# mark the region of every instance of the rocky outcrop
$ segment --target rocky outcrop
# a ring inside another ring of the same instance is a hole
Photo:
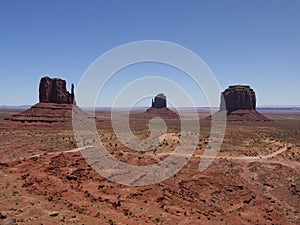
[[[161,109],[162,108],[166,108],[167,106],[166,96],[162,93],[158,94],[156,97],[155,95],[154,102],[152,98],[152,103],[151,108]]]
[[[34,105],[29,109],[18,114],[14,115],[10,118],[11,121],[24,122],[38,122],[45,123],[62,122],[66,122],[71,123],[74,114],[84,115],[83,111],[78,107],[76,106],[75,101],[74,86],[72,83],[71,92],[70,94],[66,89],[66,81],[58,78],[43,77],[40,81],[39,90],[39,100],[40,102]]]
[[[154,97],[154,101],[152,98],[152,103],[150,108],[146,110],[147,111],[139,115],[142,116],[144,118],[150,119],[155,117],[159,117],[163,119],[174,119],[178,120],[179,119],[179,115],[175,112],[167,108],[167,97],[162,93],[159,94]]]
[[[71,93],[68,92],[66,88],[66,81],[58,78],[54,78],[44,77],[40,80],[39,91],[39,102],[47,103],[68,104],[75,104],[74,86],[72,83],[71,92]]]
[[[69,104],[46,103],[45,103],[38,103],[34,105],[31,108],[20,113],[12,116],[10,119],[11,121],[26,122],[40,122],[44,123],[63,122],[71,122],[72,120],[72,113],[83,113],[80,108],[75,105]]]
[[[145,112],[141,113],[131,113],[130,117],[132,118],[139,119],[143,119],[150,120],[156,117],[159,117],[165,120],[178,120],[180,123],[179,118],[180,120],[179,114],[167,108],[167,99],[165,95],[161,93],[157,95],[156,95],[153,101],[153,99],[152,98],[152,103],[150,108],[148,108]]]
[[[249,123],[258,122],[262,122],[271,121],[267,117],[256,111],[256,95],[254,91],[250,86],[244,85],[235,85],[233,86],[229,86],[223,93],[222,91],[221,97],[220,112],[227,111],[227,121],[232,122],[244,123],[251,122]]]
[[[226,110],[229,114],[230,113],[237,110],[256,110],[256,96],[254,90],[248,86],[240,85],[237,85],[233,86],[229,86],[229,88],[225,90],[222,94],[220,109],[222,111]]]

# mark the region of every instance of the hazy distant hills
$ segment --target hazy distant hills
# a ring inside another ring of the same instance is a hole
[[[257,110],[295,110],[300,111],[300,106],[294,106],[274,105],[267,105],[265,106],[261,106],[257,107]],[[0,110],[8,110],[19,111],[28,109],[32,106],[28,105],[13,106],[9,105],[0,105]],[[112,107],[95,107],[96,111],[111,111]],[[210,111],[210,107],[196,107],[197,111],[201,112],[206,111],[204,112]],[[119,108],[114,108],[114,110],[119,111],[125,111],[132,110],[132,108],[121,107]],[[144,106],[146,107],[137,107],[133,109],[134,111],[144,111],[148,109],[149,107]],[[178,107],[183,111],[189,111],[194,108],[190,107]],[[82,107],[83,110],[94,110],[94,108],[92,107]],[[219,107],[212,107],[212,111],[218,111]],[[176,109],[172,107],[168,107],[172,110]]]
[[[300,106],[261,106],[256,108],[259,110],[300,110]]]
[[[17,111],[29,109],[31,106],[29,105],[11,106],[7,105],[1,105],[0,108],[0,110],[11,110],[15,111],[15,110]]]

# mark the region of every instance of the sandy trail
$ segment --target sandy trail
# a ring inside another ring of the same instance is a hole
[[[52,152],[42,154],[38,154],[28,157],[25,158],[30,158],[39,157],[45,155],[58,155],[64,153],[81,152],[79,151],[85,150],[91,148],[95,148],[95,146],[83,146],[85,147],[77,148],[73,149],[64,151]]]
[[[241,160],[248,160],[252,161],[253,160],[257,160],[268,159],[278,155],[288,150],[286,147],[285,147],[271,154],[263,156],[264,155],[258,156],[227,156],[225,155],[213,157],[213,156],[195,155],[193,155],[193,157],[204,158],[209,158],[224,159]],[[161,156],[172,155],[172,153],[158,153],[157,156]],[[179,154],[173,153],[176,154],[178,156],[188,157],[191,155],[187,154]]]
[[[272,158],[289,150],[288,145],[290,144],[283,144],[279,141],[273,140],[274,141],[266,140],[267,143],[281,145],[283,146],[278,150],[272,153],[267,155],[251,156],[236,156],[218,155],[214,157],[213,156],[197,155],[193,155],[192,157],[200,158],[215,159],[239,160],[250,161],[248,162],[255,161],[261,161],[271,163],[278,163],[295,168],[300,168],[300,163],[298,162],[293,162],[286,160],[269,160]],[[84,146],[86,147],[77,148],[65,151],[56,152],[52,152],[44,154],[39,154],[28,157],[29,158],[39,157],[45,155],[58,155],[64,153],[71,153],[83,151],[91,148],[92,149],[96,148],[96,146]],[[175,153],[169,152],[171,153],[155,153],[157,154],[150,153],[146,153],[145,156],[154,156],[158,157],[163,156],[173,155],[185,157],[190,157],[190,155],[188,154],[183,154]],[[173,134],[172,137],[173,139]]]

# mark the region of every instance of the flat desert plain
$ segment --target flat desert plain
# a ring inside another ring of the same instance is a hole
[[[61,224],[131,224],[231,224],[300,224],[300,111],[280,111],[269,110],[261,112],[274,121],[259,123],[228,123],[221,150],[211,165],[204,172],[199,172],[199,164],[207,145],[210,132],[210,122],[206,118],[207,114],[199,112],[201,128],[199,139],[195,152],[186,165],[176,174],[160,183],[139,187],[122,185],[111,181],[100,175],[85,161],[77,147],[70,122],[62,123],[27,123],[15,122],[2,119],[16,112],[4,111],[0,113],[0,224],[41,224],[46,225]],[[129,149],[120,142],[113,131],[110,119],[110,113],[106,111],[96,113],[99,138],[108,151],[119,160],[128,164],[140,166],[153,164],[159,162],[172,153],[178,144],[180,136],[180,128],[177,121],[171,118],[167,119],[167,133],[155,150],[147,152],[136,152]],[[149,135],[148,119],[131,117],[130,128],[137,137],[144,138]]]

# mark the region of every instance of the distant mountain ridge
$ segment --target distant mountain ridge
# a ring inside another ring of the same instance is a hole
[[[300,106],[261,106],[256,108],[259,110],[300,110]]]
[[[24,105],[16,106],[6,105],[2,105],[1,104],[0,109],[5,110],[25,110],[31,107],[30,105]]]
[[[284,106],[286,105],[268,105],[264,106],[258,106],[257,109],[260,110],[300,110],[300,105],[288,106],[290,105]],[[30,105],[21,105],[17,106],[9,105],[0,105],[0,109],[22,110],[23,110],[27,109],[31,107]],[[92,110],[96,109],[96,111],[109,111],[113,108],[111,107],[82,107],[82,109],[87,110]],[[210,111],[210,107],[194,107],[198,110],[201,110]],[[132,110],[131,108],[127,107],[116,107],[115,110]],[[149,107],[144,106],[146,107],[140,106],[142,107],[134,107],[133,110],[145,110]],[[177,107],[184,110],[188,110],[194,108],[192,107]],[[212,110],[215,111],[219,109],[219,107],[212,107]],[[175,109],[174,107],[170,107],[170,109]]]

